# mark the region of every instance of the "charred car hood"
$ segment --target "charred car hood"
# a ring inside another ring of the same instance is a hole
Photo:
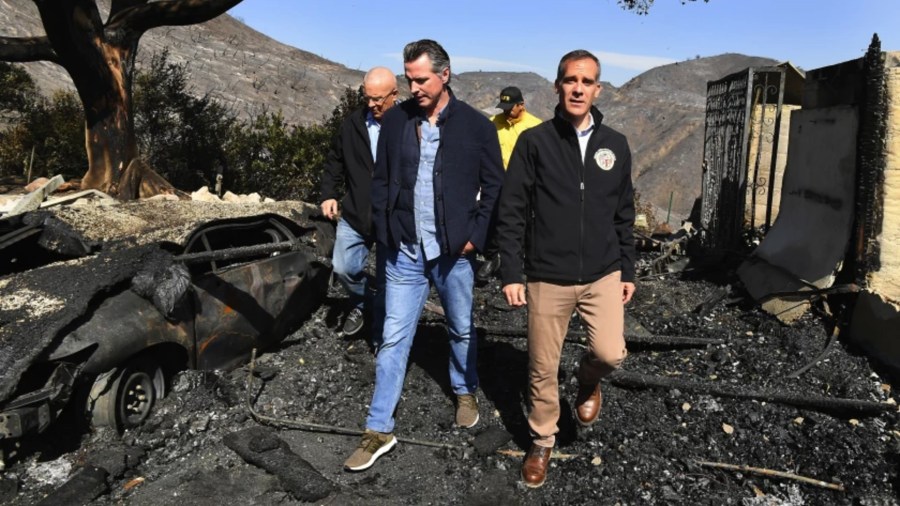
[[[94,253],[70,260],[60,261],[0,277],[0,403],[9,399],[29,365],[44,358],[61,337],[78,327],[96,305],[110,295],[127,287],[135,275],[162,250],[179,253],[197,229],[219,224],[227,221],[269,214],[284,217],[299,223],[316,207],[300,202],[279,202],[268,204],[246,204],[228,205],[191,202],[138,202],[109,206],[69,207],[33,212],[21,218],[23,226],[41,225],[49,237],[66,238],[61,244],[79,243]],[[46,248],[54,248],[51,240],[41,245]]]

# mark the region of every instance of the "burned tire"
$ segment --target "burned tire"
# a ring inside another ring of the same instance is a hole
[[[141,425],[149,416],[157,400],[165,396],[165,377],[162,367],[149,357],[139,357],[112,371],[100,375],[95,381],[88,399],[88,408],[93,426],[110,426],[120,432]]]

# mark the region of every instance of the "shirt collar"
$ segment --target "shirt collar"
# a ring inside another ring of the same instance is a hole
[[[582,131],[578,131],[570,121],[566,115],[562,106],[558,104],[555,109],[553,121],[557,124],[559,128],[571,128],[574,133],[578,136],[590,134],[599,125],[603,123],[603,115],[592,106],[590,116],[588,127]]]
[[[519,117],[514,119],[509,117],[504,114],[501,113],[506,122],[510,125],[515,125],[515,124],[520,122],[524,119],[525,115],[525,114],[524,110],[523,112]]]
[[[373,114],[371,110],[368,110],[366,116],[366,124],[367,128],[374,126],[380,126],[380,122],[379,122],[375,119]]]
[[[456,100],[455,96],[448,86],[448,89],[450,97],[448,102],[443,109],[440,110],[436,124],[440,125],[446,120],[449,114],[451,107]],[[420,122],[423,121],[427,121],[427,116],[426,118],[425,111],[420,107],[418,107],[418,117],[420,118]]]
[[[578,130],[574,125],[572,126],[575,131],[577,136],[581,137],[590,135],[595,127],[595,122],[593,114],[588,114],[589,119],[589,123],[588,127],[583,130]]]

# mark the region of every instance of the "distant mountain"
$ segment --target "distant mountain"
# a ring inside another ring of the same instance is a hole
[[[775,65],[777,60],[734,54],[724,54],[717,56],[685,61],[654,68],[637,76],[618,89],[602,92],[597,104],[605,116],[604,122],[628,136],[633,155],[635,187],[643,197],[657,206],[657,218],[664,221],[670,196],[673,192],[672,214],[678,217],[687,217],[694,201],[700,194],[705,123],[706,83],[749,67]]]
[[[458,97],[488,114],[494,114],[501,112],[495,107],[498,103],[500,91],[507,86],[517,86],[522,90],[527,110],[539,118],[548,119],[552,116],[557,99],[550,81],[534,73],[498,72],[482,72],[468,72],[453,76],[451,86]]]
[[[191,88],[199,95],[209,94],[245,117],[262,112],[281,110],[288,122],[300,124],[314,123],[329,115],[346,87],[359,87],[364,73],[275,41],[226,14],[204,24],[153,29],[144,36],[138,54],[139,63],[168,47],[171,61],[187,64]],[[657,218],[665,221],[670,192],[674,192],[672,212],[677,217],[686,216],[700,191],[706,87],[706,83],[750,66],[773,65],[776,60],[733,54],[684,61],[651,69],[618,88],[606,83],[597,104],[605,116],[604,122],[627,135],[632,147],[636,187],[644,199],[657,207]],[[457,96],[487,114],[495,114],[499,90],[513,84],[522,90],[529,111],[543,119],[550,119],[557,101],[551,82],[534,73],[492,72],[467,72],[453,75],[451,85]],[[44,34],[33,0],[0,0],[0,36],[23,36]],[[26,64],[26,68],[46,94],[59,89],[72,89],[71,79],[60,67],[46,62]],[[99,0],[102,14],[108,11],[109,0]]]

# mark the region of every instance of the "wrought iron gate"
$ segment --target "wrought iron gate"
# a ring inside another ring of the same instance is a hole
[[[753,190],[751,198],[754,207],[758,198],[767,198],[766,227],[770,226],[775,164],[785,81],[785,70],[779,67],[761,67],[748,69],[708,83],[702,188],[701,193],[701,221],[703,244],[712,249],[738,249],[744,230],[744,218],[748,183]],[[756,160],[749,160],[752,114],[754,106],[760,106],[760,124],[774,122],[774,135],[757,135]],[[760,170],[760,153],[771,151],[772,161],[767,171]],[[773,143],[771,150],[761,150],[763,142]],[[751,212],[750,226],[755,228],[754,218]],[[775,105],[774,110],[770,111],[769,105]]]

